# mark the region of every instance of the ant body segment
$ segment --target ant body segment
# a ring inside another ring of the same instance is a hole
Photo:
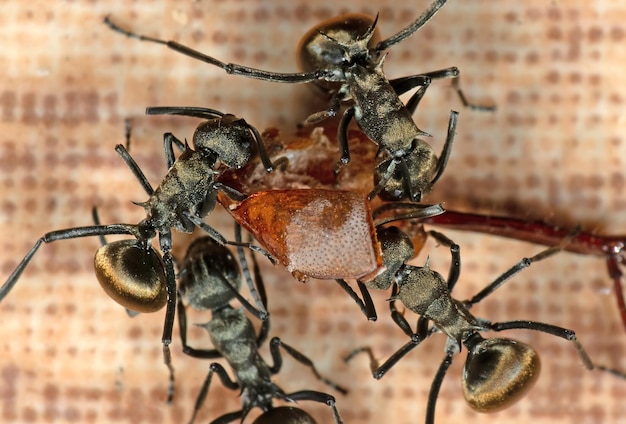
[[[164,358],[172,376],[169,347],[175,315],[176,299],[176,279],[173,262],[171,228],[190,234],[197,225],[219,244],[238,244],[227,240],[202,220],[215,208],[218,190],[237,197],[237,192],[215,181],[215,168],[217,161],[228,167],[239,168],[249,162],[258,152],[266,160],[268,171],[274,166],[268,161],[259,132],[242,119],[215,110],[203,108],[148,108],[147,114],[178,113],[207,119],[196,128],[193,139],[194,150],[169,133],[164,134],[164,149],[168,172],[155,190],[140,168],[123,145],[117,145],[115,150],[128,166],[148,195],[148,201],[136,203],[145,208],[146,218],[136,224],[92,225],[48,232],[37,241],[0,288],[0,301],[8,294],[43,243],[84,237],[128,234],[135,238],[106,243],[96,251],[94,263],[96,277],[107,294],[126,309],[135,312],[155,312],[167,305],[162,338]],[[183,153],[175,160],[173,150],[173,144],[183,148]],[[150,245],[152,239],[158,236],[161,254]],[[243,244],[248,247],[264,252],[256,246]]]
[[[230,378],[225,368],[217,363],[212,363],[208,374],[198,395],[190,424],[194,422],[196,415],[206,398],[214,375],[218,377],[225,387],[241,392],[243,406],[241,410],[225,414],[212,421],[212,424],[226,424],[238,419],[242,422],[253,408],[258,407],[264,412],[253,423],[281,422],[287,424],[314,423],[313,418],[302,409],[291,407],[273,407],[273,399],[291,401],[308,400],[327,404],[331,409],[336,424],[342,422],[335,405],[335,398],[329,394],[308,390],[286,393],[269,378],[280,371],[282,364],[281,348],[299,362],[310,368],[319,380],[345,394],[346,390],[320,375],[311,360],[275,336],[270,342],[270,351],[274,365],[268,365],[259,354],[258,349],[269,333],[269,316],[265,317],[257,336],[251,321],[244,314],[244,308],[254,313],[258,317],[260,311],[256,311],[240,294],[241,274],[238,264],[228,249],[206,236],[194,241],[187,251],[180,274],[178,315],[183,352],[192,357],[208,359],[224,357],[235,374],[235,382]],[[209,350],[193,348],[187,344],[187,316],[183,300],[194,310],[210,310],[213,316],[207,324],[197,324],[207,330],[215,348]],[[255,280],[265,308],[267,303],[259,268],[252,253]],[[246,279],[250,277],[243,249],[237,248]],[[243,304],[243,308],[235,309],[229,303],[235,296]]]
[[[367,136],[378,145],[379,150],[386,152],[389,158],[382,163],[376,173],[378,181],[372,195],[382,191],[395,199],[408,198],[412,201],[420,201],[423,192],[427,192],[442,173],[447,162],[458,113],[451,111],[448,135],[441,157],[437,158],[431,146],[420,138],[429,135],[418,128],[412,118],[412,114],[433,79],[448,78],[458,78],[460,72],[454,67],[428,73],[414,75],[389,81],[382,70],[386,49],[408,38],[428,22],[448,0],[436,0],[411,24],[394,35],[373,45],[377,19],[371,20],[361,15],[350,15],[342,16],[316,26],[305,35],[299,47],[301,73],[276,73],[224,62],[173,41],[167,41],[131,32],[115,24],[107,16],[104,21],[112,30],[132,38],[164,45],[178,52],[220,68],[228,73],[272,82],[291,83],[317,83],[332,96],[327,110],[312,114],[304,122],[308,124],[313,124],[332,116],[336,116],[342,103],[350,101],[350,105],[344,113],[338,128],[338,138],[341,149],[341,157],[334,170],[337,174],[342,166],[350,162],[350,153],[347,136],[348,126],[353,119]],[[416,87],[419,88],[405,106],[398,96]],[[470,107],[461,92],[457,87],[460,96],[465,105]],[[392,187],[387,186],[393,179]],[[474,108],[493,109],[476,106]]]
[[[374,378],[380,379],[409,352],[437,332],[444,332],[448,338],[444,358],[432,382],[427,405],[426,424],[434,423],[435,407],[441,385],[455,354],[460,352],[462,344],[469,350],[462,376],[462,386],[466,401],[474,409],[481,412],[494,412],[508,407],[523,397],[536,381],[540,370],[540,361],[537,352],[530,346],[509,338],[482,338],[481,333],[487,331],[500,331],[514,329],[525,329],[549,334],[571,342],[585,367],[590,370],[599,369],[626,380],[626,373],[594,364],[576,337],[574,331],[551,324],[526,320],[520,320],[495,323],[471,315],[470,308],[483,300],[516,274],[534,263],[547,258],[560,251],[577,234],[571,234],[559,245],[547,249],[530,258],[524,258],[468,300],[460,301],[451,296],[459,277],[461,260],[459,246],[441,234],[430,231],[431,235],[450,248],[452,260],[448,278],[444,279],[440,274],[430,269],[428,258],[423,268],[402,263],[396,271],[390,306],[393,321],[412,339],[379,366],[370,347],[357,348],[346,357],[347,362],[360,353],[367,353],[370,359],[370,367]],[[395,304],[395,300],[400,300],[406,308],[420,315],[415,332]]]

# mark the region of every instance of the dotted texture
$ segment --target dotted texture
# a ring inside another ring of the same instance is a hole
[[[154,185],[165,173],[161,134],[170,130],[182,138],[191,137],[197,119],[143,117],[145,106],[164,105],[206,106],[242,116],[256,127],[278,126],[286,130],[325,104],[306,86],[275,84],[235,77],[159,46],[128,39],[108,30],[101,22],[105,14],[139,32],[185,43],[227,61],[283,72],[295,71],[295,48],[300,35],[321,20],[343,12],[380,13],[379,27],[384,37],[404,27],[428,6],[424,0],[392,5],[386,1],[228,1],[3,2],[0,18],[0,242],[0,274],[3,280],[44,231],[91,224],[90,208],[97,204],[103,222],[139,222],[143,210],[130,201],[145,201],[146,195],[112,148],[124,138],[123,118],[133,118],[133,155]],[[415,116],[419,127],[433,135],[435,149],[442,147],[450,108],[461,111],[454,149],[446,173],[428,200],[446,201],[449,208],[540,218],[612,234],[626,233],[624,178],[626,147],[623,132],[626,87],[623,76],[626,6],[620,1],[450,1],[421,32],[391,49],[384,70],[393,78],[453,66],[460,67],[465,94],[476,102],[497,104],[495,114],[464,110],[447,81],[433,82]],[[185,423],[210,362],[184,357],[177,338],[172,345],[178,393],[172,406],[165,405],[167,374],[162,362],[160,340],[163,312],[131,318],[102,292],[93,274],[91,262],[99,240],[91,238],[43,245],[11,294],[0,305],[0,422]],[[374,293],[380,317],[377,323],[368,323],[351,300],[331,281],[295,282],[287,272],[262,263],[270,298],[272,332],[314,359],[319,370],[350,389],[349,396],[338,396],[338,407],[346,423],[422,423],[430,383],[443,352],[444,338],[437,336],[412,352],[379,382],[372,379],[364,356],[345,366],[340,357],[366,343],[384,360],[407,340],[386,315],[388,293]],[[619,319],[603,260],[562,253],[523,272],[474,310],[477,315],[493,320],[533,319],[574,329],[596,362],[626,369],[624,329]],[[464,353],[458,356],[441,389],[436,422],[620,423],[626,415],[626,382],[598,372],[587,372],[566,340],[516,330],[514,336],[534,346],[542,356],[543,370],[536,387],[518,404],[493,416],[475,413],[464,403],[459,382]],[[446,231],[462,247],[463,269],[457,297],[466,298],[522,257],[538,253],[541,247],[489,237]],[[196,422],[206,422],[240,407],[240,398],[216,382]],[[276,380],[286,391],[326,388],[294,361],[288,360]],[[447,249],[428,244],[431,266],[445,274],[449,255]],[[232,238],[229,215],[219,210],[208,221]],[[300,403],[323,424],[332,421],[324,405]],[[175,236],[175,254],[182,258],[189,236]],[[190,334],[195,347],[210,342],[201,328]],[[207,316],[190,317],[191,322],[207,322]]]

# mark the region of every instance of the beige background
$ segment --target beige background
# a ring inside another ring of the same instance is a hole
[[[0,226],[1,276],[7,276],[30,247],[45,231],[90,224],[89,208],[98,204],[103,222],[139,222],[143,211],[129,202],[146,197],[112,148],[123,139],[123,117],[134,118],[133,154],[155,185],[165,173],[160,134],[167,131],[190,138],[197,120],[142,117],[147,105],[199,105],[239,114],[260,128],[276,125],[288,130],[321,104],[305,86],[280,85],[238,78],[155,45],[144,44],[112,33],[101,22],[105,15],[146,34],[178,40],[225,60],[277,71],[295,71],[294,49],[301,34],[324,18],[343,12],[379,12],[382,35],[393,34],[420,14],[428,3],[422,0],[391,7],[383,0],[297,2],[278,0],[172,2],[3,1],[0,10]],[[430,198],[446,201],[448,207],[546,218],[612,234],[625,233],[623,111],[626,93],[623,77],[626,9],[621,1],[500,1],[451,1],[421,32],[391,50],[384,69],[391,78],[457,65],[462,70],[462,84],[469,98],[499,106],[493,115],[461,109],[457,142],[445,177]],[[173,406],[164,405],[167,376],[161,357],[162,312],[131,319],[99,289],[90,264],[99,241],[85,238],[43,246],[15,289],[0,305],[0,422],[185,422],[210,362],[183,357],[177,340],[173,345],[178,391]],[[436,337],[413,352],[380,382],[372,380],[365,357],[346,366],[339,358],[355,347],[369,343],[383,360],[407,340],[384,316],[386,293],[375,293],[382,319],[375,324],[367,323],[350,300],[332,282],[295,283],[287,273],[265,265],[273,323],[273,332],[315,359],[320,370],[351,389],[349,396],[337,398],[345,423],[422,423],[430,382],[443,351],[443,337]],[[625,336],[602,259],[561,254],[524,272],[475,311],[491,320],[536,319],[575,329],[594,360],[624,369]],[[474,412],[462,400],[459,375],[464,355],[458,357],[440,393],[436,422],[618,422],[625,419],[626,381],[584,370],[571,346],[558,338],[518,331],[514,336],[535,346],[543,358],[543,372],[534,390],[514,407],[489,417]],[[463,271],[457,297],[469,296],[520,258],[538,252],[540,247],[483,236],[446,232],[462,245]],[[415,118],[421,128],[433,134],[436,149],[442,145],[449,109],[462,107],[446,81],[431,87]],[[197,422],[206,422],[241,405],[236,393],[214,386]],[[323,387],[291,360],[276,381],[288,391]],[[448,250],[428,246],[434,268],[446,271]],[[301,404],[322,422],[331,421],[324,406]],[[220,211],[208,219],[212,224],[230,226],[228,217]],[[175,251],[181,255],[190,239],[179,237]],[[198,344],[207,339],[201,331],[194,334]]]

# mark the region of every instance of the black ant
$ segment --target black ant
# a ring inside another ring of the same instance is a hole
[[[42,244],[56,241],[83,237],[122,234],[132,235],[134,239],[115,241],[104,245],[98,249],[95,255],[95,273],[98,280],[109,296],[128,310],[136,312],[156,312],[167,304],[162,340],[165,361],[172,375],[169,350],[176,305],[176,278],[173,266],[171,228],[190,234],[197,225],[219,244],[237,244],[228,240],[202,220],[215,208],[218,189],[231,196],[240,197],[239,193],[215,181],[217,161],[226,167],[239,168],[248,163],[258,152],[269,172],[275,166],[269,161],[260,135],[256,129],[240,118],[211,109],[203,108],[148,108],[146,114],[180,114],[207,119],[197,127],[193,137],[194,150],[170,133],[164,134],[164,151],[169,172],[154,190],[142,171],[123,145],[117,145],[115,149],[130,169],[149,196],[148,201],[136,203],[145,208],[146,218],[136,224],[124,224],[94,225],[54,231],[44,234],[33,246],[0,289],[0,301],[8,294]],[[173,150],[174,144],[182,148],[184,152],[175,160]],[[151,242],[158,235],[161,254],[151,246]],[[259,247],[244,244],[248,247],[264,252]]]
[[[538,377],[540,369],[539,356],[533,348],[521,342],[507,338],[483,338],[480,333],[487,331],[500,331],[512,329],[524,329],[542,332],[570,341],[574,346],[585,367],[590,370],[597,369],[626,380],[626,373],[594,364],[572,330],[546,323],[526,320],[519,320],[496,323],[471,315],[470,308],[490,295],[518,272],[561,251],[575,234],[571,234],[558,246],[551,247],[530,258],[524,258],[468,300],[462,301],[453,298],[451,293],[460,276],[460,247],[442,234],[430,230],[429,234],[450,248],[452,260],[447,280],[430,268],[428,259],[423,267],[407,265],[400,259],[409,255],[402,246],[395,250],[398,267],[395,271],[393,294],[390,305],[393,321],[412,339],[379,366],[370,347],[362,347],[351,352],[344,360],[348,361],[360,353],[368,353],[370,360],[370,367],[374,378],[380,379],[402,358],[434,333],[443,332],[448,338],[445,356],[432,382],[427,405],[426,424],[434,423],[435,407],[441,385],[455,354],[465,345],[468,351],[462,378],[462,386],[465,398],[470,406],[479,412],[492,412],[506,408],[521,398],[532,386]],[[395,300],[400,300],[406,308],[420,315],[415,332],[395,304]]]
[[[189,423],[194,423],[197,413],[204,403],[215,373],[227,388],[240,391],[243,405],[241,410],[225,414],[212,421],[213,424],[226,424],[241,418],[242,423],[252,408],[258,407],[264,412],[254,423],[280,422],[285,424],[314,423],[313,418],[303,410],[291,407],[273,407],[273,398],[289,401],[308,400],[327,404],[331,409],[336,424],[342,422],[335,405],[335,398],[329,394],[308,390],[286,393],[269,378],[280,371],[282,364],[281,348],[299,362],[310,368],[317,378],[342,393],[347,393],[344,389],[320,375],[311,360],[275,336],[270,342],[270,350],[274,365],[270,367],[259,355],[258,349],[269,333],[269,317],[265,315],[258,336],[249,318],[244,314],[244,308],[259,317],[261,311],[257,311],[239,292],[241,284],[241,272],[236,260],[228,249],[211,238],[203,237],[194,241],[190,246],[185,257],[180,275],[178,313],[181,338],[184,353],[192,357],[208,359],[224,357],[235,374],[235,382],[230,378],[225,368],[217,363],[213,363],[196,400],[195,409]],[[212,318],[207,324],[196,324],[207,330],[215,349],[197,349],[187,345],[187,318],[183,298],[194,310],[211,310]],[[261,295],[263,306],[267,308],[267,298],[257,262],[252,254],[254,275],[258,291]],[[243,249],[238,245],[238,252],[245,278],[251,279]],[[234,297],[245,307],[236,309],[229,304]],[[238,231],[237,240],[241,239]]]
[[[363,34],[363,21],[360,15],[357,23],[337,24],[347,18],[349,23],[354,17],[342,18],[317,26],[306,35],[300,47],[301,64],[306,72],[296,73],[276,73],[224,62],[173,41],[167,41],[131,32],[116,25],[107,17],[103,20],[111,29],[132,38],[164,45],[180,53],[221,68],[228,73],[268,81],[285,83],[330,82],[340,86],[332,91],[332,97],[327,110],[315,113],[306,119],[306,123],[315,123],[337,114],[341,104],[345,101],[352,101],[352,105],[344,112],[338,131],[338,138],[341,148],[341,158],[336,167],[335,172],[351,160],[346,133],[350,122],[353,118],[365,134],[390,156],[390,160],[383,163],[377,174],[378,181],[374,194],[383,190],[396,197],[408,197],[414,201],[420,201],[423,192],[428,191],[444,170],[452,141],[448,136],[441,158],[437,158],[431,146],[419,138],[429,135],[418,128],[411,116],[432,79],[447,78],[457,78],[460,72],[454,67],[428,73],[415,75],[389,81],[382,70],[384,59],[383,51],[409,37],[429,21],[447,1],[436,0],[414,22],[391,37],[370,46],[378,19],[373,20]],[[405,106],[398,96],[416,87],[420,87]],[[391,178],[399,179],[402,190],[385,187]],[[451,134],[456,126],[457,113],[453,111],[450,118]],[[457,89],[463,101],[467,104],[461,92]]]

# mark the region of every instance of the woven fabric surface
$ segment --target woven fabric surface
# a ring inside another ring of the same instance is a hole
[[[205,106],[240,115],[257,128],[277,127],[288,134],[306,116],[325,104],[305,85],[277,84],[234,76],[160,46],[129,39],[109,30],[102,22],[104,15],[135,31],[184,43],[225,61],[281,72],[296,71],[295,51],[300,35],[322,20],[346,12],[380,13],[379,28],[384,38],[404,27],[429,6],[426,0],[393,4],[380,0],[340,2],[322,1],[116,1],[3,2],[0,14],[0,180],[0,275],[5,279],[36,240],[47,231],[91,224],[91,206],[98,206],[103,223],[140,221],[144,210],[130,202],[146,200],[144,191],[112,148],[124,140],[124,117],[133,119],[132,154],[155,186],[166,172],[161,135],[168,131],[191,140],[197,119],[144,117],[145,106],[170,105]],[[624,107],[626,88],[623,77],[626,6],[618,0],[551,2],[540,0],[522,1],[451,1],[417,34],[390,49],[384,68],[390,79],[457,65],[466,96],[476,102],[497,105],[494,114],[464,109],[447,80],[433,82],[415,116],[419,127],[430,133],[436,150],[442,147],[450,109],[460,110],[457,136],[447,171],[427,201],[445,201],[447,208],[540,219],[606,234],[626,234]],[[44,244],[7,298],[0,303],[0,422],[186,423],[210,362],[184,356],[176,332],[172,346],[176,376],[176,398],[166,406],[167,374],[161,355],[163,312],[131,318],[102,292],[93,274],[92,257],[99,244],[97,237]],[[320,372],[349,388],[349,396],[337,395],[337,405],[345,423],[423,423],[430,383],[443,355],[444,336],[436,336],[406,357],[379,382],[372,379],[365,356],[344,364],[340,358],[358,346],[370,345],[382,361],[408,340],[386,315],[388,293],[374,293],[380,317],[377,323],[368,323],[351,300],[331,281],[296,282],[287,272],[262,263],[273,320],[271,332],[313,358]],[[624,327],[620,320],[603,259],[561,253],[524,271],[474,310],[476,315],[495,321],[522,319],[542,321],[573,329],[595,362],[626,370]],[[460,378],[465,352],[457,356],[438,397],[436,422],[621,423],[626,415],[626,382],[600,372],[585,370],[570,342],[525,330],[506,333],[534,346],[542,357],[542,373],[536,386],[517,405],[491,416],[472,411],[463,400]],[[539,253],[543,247],[490,236],[444,231],[461,246],[463,267],[456,297],[470,296],[521,258]],[[206,422],[240,407],[240,397],[215,382],[196,422]],[[276,380],[286,391],[309,389],[330,391],[297,363],[288,359]],[[416,262],[421,264],[429,254],[432,267],[446,274],[449,251],[431,242]],[[218,210],[206,220],[232,238],[230,216]],[[327,406],[300,402],[321,423],[332,422]],[[176,234],[174,253],[182,257],[191,237]],[[191,335],[194,345],[210,344],[204,330],[194,329]],[[193,322],[207,322],[209,315],[193,315]]]

